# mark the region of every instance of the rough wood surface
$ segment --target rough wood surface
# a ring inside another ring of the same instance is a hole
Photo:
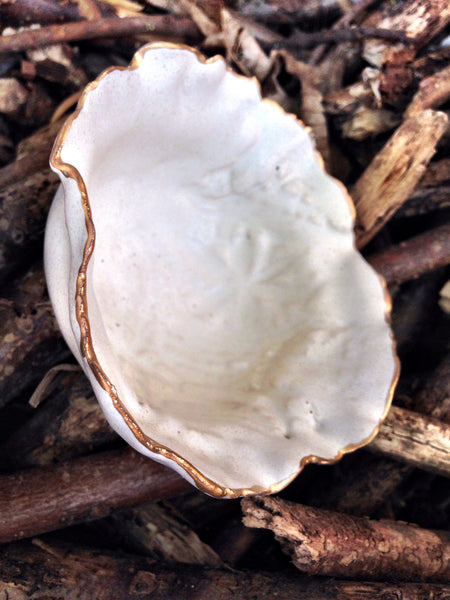
[[[60,360],[62,361],[68,357],[68,350],[61,337],[50,302],[46,296],[44,276],[42,268],[32,268],[25,277],[21,277],[15,282],[10,283],[9,295],[0,299],[0,409],[31,385],[37,385],[50,367]]]
[[[32,252],[35,245],[42,240],[49,208],[59,183],[57,176],[48,169],[34,173],[15,183],[0,189],[0,282],[5,280],[24,260]]]
[[[310,574],[330,575],[340,577],[354,577],[378,580],[433,581],[448,582],[450,577],[450,538],[447,534],[423,529],[413,525],[390,521],[376,521],[313,508],[271,497],[245,498],[241,502],[244,515],[244,524],[250,527],[267,528],[273,531],[277,539],[299,569]]]
[[[185,520],[163,503],[154,503],[116,512],[109,517],[96,523],[96,530],[102,539],[112,540],[123,549],[134,554],[146,556],[155,560],[188,564],[195,564],[213,567],[223,566],[222,560],[210,546],[203,542]]]
[[[450,353],[449,351],[424,384],[414,399],[414,409],[439,419],[445,423],[450,424]]]
[[[344,137],[359,141],[390,131],[401,123],[401,115],[382,105],[370,85],[363,81],[359,81],[347,87],[327,95],[324,101],[325,112],[333,118],[335,125],[342,133]]]
[[[90,6],[92,11],[92,7],[98,11],[98,17],[115,14],[114,6],[105,2],[88,3],[80,2],[60,3],[53,0],[3,0],[0,9],[0,14],[2,25],[7,25],[13,27],[21,27],[34,24],[44,25],[54,23],[61,23],[67,21],[77,21],[89,16],[86,9]]]
[[[389,2],[383,3],[379,9],[373,13],[364,21],[364,25],[403,31],[408,36],[414,38],[416,52],[447,26],[450,21],[450,6],[447,0],[404,0],[399,11],[397,5]],[[365,42],[363,50],[363,56],[370,63],[376,66],[381,67],[388,57],[393,44],[371,39]]]
[[[75,600],[91,598],[97,600],[139,600],[144,598],[154,600],[257,600],[361,600],[366,597],[375,600],[447,600],[450,596],[450,586],[435,584],[353,582],[311,578],[306,578],[291,572],[262,573],[257,571],[242,571],[175,564],[166,566],[144,558],[124,555],[116,556],[109,553],[45,543],[36,539],[34,543],[11,544],[0,550],[0,597],[5,600]]]
[[[0,37],[0,53],[15,52],[23,51],[58,43],[71,41],[104,38],[122,37],[142,34],[157,34],[161,36],[178,36],[194,40],[199,37],[199,32],[195,24],[189,19],[175,17],[171,15],[155,15],[149,16],[145,15],[138,17],[128,17],[124,18],[110,17],[91,20],[51,25],[37,29],[29,29],[7,36]]]
[[[378,253],[369,256],[368,260],[375,270],[383,276],[388,285],[397,285],[420,276],[428,272],[450,264],[450,224],[445,224],[395,245],[390,246]]]
[[[368,447],[372,451],[378,452],[397,460],[401,460],[420,468],[445,476],[450,477],[450,425],[432,417],[428,417],[412,411],[393,406],[389,412],[388,416],[382,424],[378,434]]]
[[[356,207],[357,215],[355,229],[358,247],[362,247],[379,231],[397,209],[405,202],[424,173],[426,166],[433,155],[438,141],[446,131],[448,124],[448,118],[444,113],[427,109],[408,119],[399,127],[386,145],[376,156],[350,191]]]
[[[114,442],[119,438],[108,424],[93,393],[91,385],[83,373],[79,371],[75,373],[62,373],[56,377],[43,400],[29,419],[9,437],[0,444],[0,472],[10,472],[32,467],[45,466],[87,454]]]
[[[447,68],[427,78],[423,79],[420,83],[419,88],[405,112],[405,118],[411,117],[417,114],[421,111],[428,108],[437,108],[446,102],[450,99],[450,65]]]
[[[91,455],[64,463],[58,466],[23,471],[12,475],[0,476],[0,543],[35,535],[77,523],[96,519],[110,514],[112,510],[122,507],[134,506],[155,499],[160,499],[190,489],[190,485],[176,473],[145,457],[130,449],[126,449]]]

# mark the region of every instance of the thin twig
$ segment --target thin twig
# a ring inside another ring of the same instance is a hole
[[[43,27],[39,29],[31,29],[10,35],[0,37],[0,53],[24,51],[58,43],[82,40],[104,38],[115,38],[143,34],[157,34],[161,36],[167,35],[191,39],[199,39],[200,33],[195,24],[189,18],[179,18],[172,15],[155,15],[153,16],[131,17],[124,18],[110,17],[102,19],[68,23]]]
[[[379,28],[365,27],[355,27],[353,28],[346,28],[309,33],[298,30],[290,37],[282,41],[276,42],[270,46],[275,49],[284,48],[291,50],[309,48],[315,47],[319,44],[339,43],[357,41],[373,38],[385,39],[400,42],[405,44],[414,43],[414,39],[409,37],[403,31],[396,31]]]
[[[335,22],[332,29],[334,30],[350,26],[350,24],[361,16],[365,12],[380,0],[362,0],[359,2],[354,4],[352,8],[345,13],[342,17]],[[323,44],[318,46],[311,55],[310,64],[317,65],[323,57],[327,48],[327,44]]]
[[[444,266],[450,263],[450,224],[444,224],[396,245],[391,246],[384,250],[368,257],[368,261],[384,278],[388,285],[396,285],[418,277],[428,272]]]

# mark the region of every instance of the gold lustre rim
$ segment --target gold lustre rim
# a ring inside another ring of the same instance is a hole
[[[248,488],[232,489],[218,484],[207,477],[178,453],[148,437],[142,430],[120,400],[116,388],[102,368],[97,358],[93,343],[88,314],[87,291],[87,268],[94,249],[96,235],[86,186],[80,172],[71,164],[64,162],[61,157],[62,149],[72,124],[81,112],[89,92],[95,89],[108,74],[114,71],[134,70],[138,68],[146,52],[153,49],[161,48],[189,50],[195,54],[200,62],[207,64],[219,60],[224,60],[222,56],[207,58],[196,49],[183,44],[165,43],[152,43],[144,46],[137,51],[128,67],[113,66],[105,70],[92,82],[86,86],[79,100],[75,111],[67,120],[56,138],[50,159],[51,166],[76,182],[80,193],[87,233],[87,238],[84,248],[82,261],[78,273],[76,285],[76,302],[75,306],[76,316],[80,329],[80,351],[99,384],[109,395],[115,407],[139,443],[152,452],[173,461],[186,472],[200,490],[217,498],[229,497],[234,498],[258,494],[271,494],[279,491],[288,485],[308,463],[331,464],[340,459],[343,455],[366,445],[377,435],[381,425],[389,410],[399,375],[400,367],[396,352],[394,339],[391,331],[392,349],[396,367],[393,379],[388,393],[384,412],[372,434],[357,444],[351,444],[340,450],[334,458],[327,459],[312,455],[302,458],[297,471],[287,478],[270,486],[266,489]],[[388,323],[390,319],[391,303],[384,279],[380,277],[386,300],[385,316]],[[341,188],[354,215],[354,205],[344,185],[336,179]],[[287,114],[279,105],[269,100],[261,100],[277,107],[282,113]],[[323,170],[323,162],[319,154],[315,152],[316,158]],[[228,70],[238,77],[249,79],[236,73],[227,66]]]

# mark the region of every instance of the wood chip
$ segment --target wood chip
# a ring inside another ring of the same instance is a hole
[[[376,156],[350,191],[357,213],[355,229],[358,247],[363,247],[382,228],[392,215],[407,199],[424,173],[427,165],[434,154],[436,145],[447,129],[449,118],[443,113],[428,109],[407,120],[399,127],[385,146]]]
[[[29,96],[29,92],[23,85],[13,78],[0,78],[0,112],[10,116],[17,115],[22,107],[25,105]]]

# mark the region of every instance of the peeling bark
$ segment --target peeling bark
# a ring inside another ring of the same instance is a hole
[[[428,109],[405,121],[397,130],[385,146],[375,157],[350,191],[356,207],[357,216],[355,228],[358,247],[364,246],[386,223],[392,215],[408,198],[425,171],[426,166],[434,154],[437,142],[447,130],[448,120],[446,114]]]
[[[116,556],[109,553],[63,545],[48,544],[36,539],[34,543],[11,544],[0,551],[0,592],[2,600],[77,600],[81,598],[94,598],[98,600],[137,600],[144,598],[155,600],[197,600],[201,599],[228,600],[359,600],[366,598],[373,600],[447,600],[450,596],[450,586],[429,584],[353,582],[306,578],[291,572],[267,573],[201,567],[177,564],[168,567],[144,558],[126,555]]]
[[[109,515],[114,509],[133,506],[179,493],[191,489],[190,484],[173,471],[129,449],[95,454],[64,463],[58,466],[34,469],[0,477],[0,543],[32,536],[78,523],[96,519]]]
[[[299,569],[308,573],[344,577],[354,577],[378,580],[431,581],[448,582],[450,574],[450,538],[443,533],[422,529],[416,526],[394,521],[376,521],[303,506],[272,497],[242,499],[244,524],[250,527],[265,528],[272,530],[284,551],[290,555],[294,563]]]
[[[418,413],[393,406],[380,428],[378,435],[367,447],[371,451],[378,452],[395,459],[404,461],[417,467],[442,475],[450,477],[450,425],[431,417],[423,416]]]

